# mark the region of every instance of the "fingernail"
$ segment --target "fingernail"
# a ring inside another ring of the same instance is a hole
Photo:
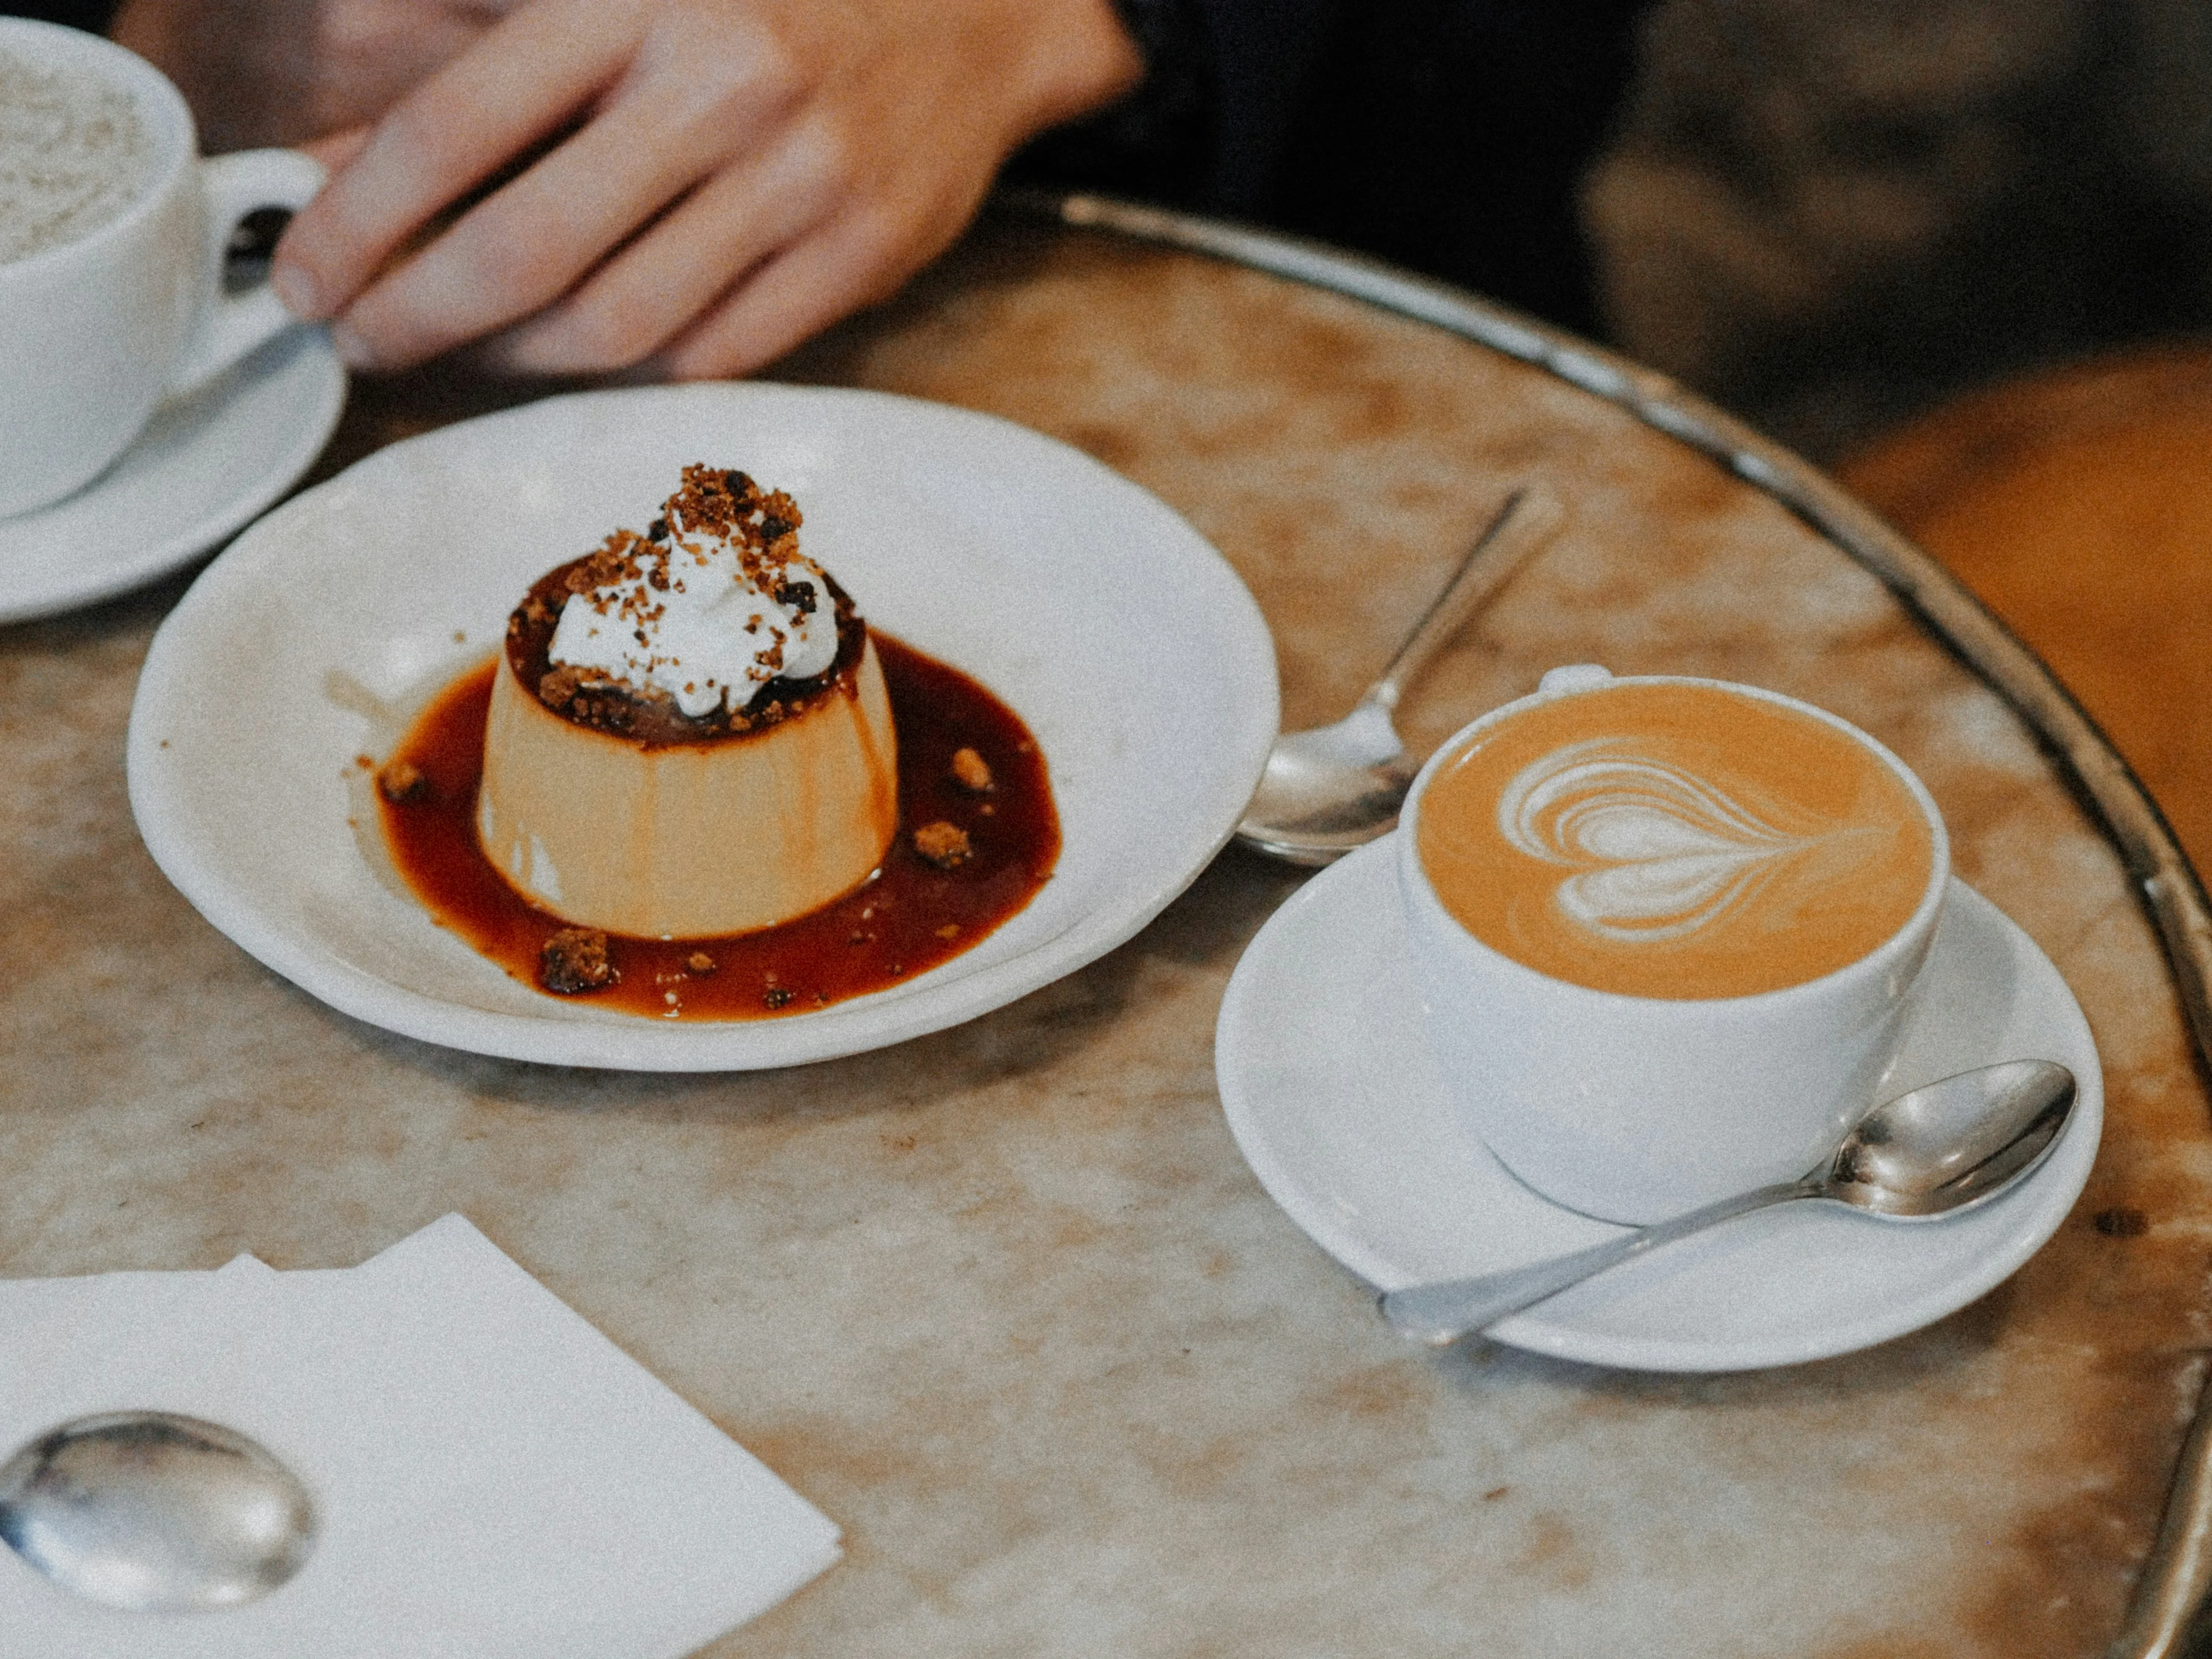
[[[269,281],[278,299],[293,315],[303,320],[317,320],[324,314],[319,304],[319,296],[313,279],[295,266],[279,262],[270,272]]]
[[[340,322],[331,325],[331,340],[342,361],[349,368],[358,370],[368,370],[376,367],[376,353],[371,345],[349,325]]]

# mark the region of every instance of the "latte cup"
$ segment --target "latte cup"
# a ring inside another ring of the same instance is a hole
[[[1547,674],[1538,692],[1476,720],[1441,748],[1413,783],[1395,841],[1414,978],[1452,1109],[1519,1181],[1558,1204],[1609,1221],[1648,1224],[1815,1168],[1887,1084],[1941,914],[1949,874],[1948,836],[1928,790],[1887,748],[1826,711],[1765,690],[1686,677],[1614,678],[1596,667]]]
[[[92,34],[32,20],[0,18],[0,52],[37,71],[93,76],[126,95],[147,139],[149,163],[138,191],[118,214],[79,236],[0,264],[0,519],[59,501],[88,483],[131,444],[160,401],[204,385],[293,321],[264,283],[237,295],[221,292],[224,250],[239,222],[258,208],[304,206],[325,181],[321,165],[295,150],[258,150],[202,160],[189,111],[173,83],[138,56]]]

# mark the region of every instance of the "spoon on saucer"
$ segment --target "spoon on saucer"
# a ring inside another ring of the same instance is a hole
[[[1632,1257],[1721,1222],[1773,1205],[1802,1199],[1830,1198],[1887,1218],[1925,1219],[1965,1209],[1994,1197],[2035,1168],[2052,1148],[2076,1101],[2075,1079],[2068,1068],[2046,1060],[2013,1060],[1962,1073],[1910,1091],[1868,1110],[1844,1136],[1831,1158],[1801,1179],[1742,1194],[1570,1255],[1490,1274],[1391,1291],[1380,1298],[1381,1311],[1402,1336],[1442,1347]]]
[[[1565,520],[1557,499],[1538,484],[1515,489],[1470,550],[1462,564],[1377,679],[1346,717],[1333,724],[1279,737],[1270,751],[1261,782],[1235,833],[1247,846],[1294,864],[1320,866],[1391,830],[1417,769],[1407,763],[1391,716],[1408,684],[1526,558],[1548,542]]]
[[[131,1611],[185,1612],[234,1607],[254,1600],[287,1581],[302,1566],[313,1546],[316,1521],[308,1492],[290,1470],[257,1443],[218,1424],[162,1412],[133,1411],[79,1418],[36,1437],[0,1467],[0,1539],[55,1583],[88,1600]]]

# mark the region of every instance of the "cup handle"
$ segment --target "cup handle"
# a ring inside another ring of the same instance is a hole
[[[302,152],[281,148],[238,152],[201,161],[201,179],[205,202],[206,258],[216,297],[185,349],[167,390],[172,396],[198,388],[295,320],[265,283],[242,295],[227,295],[220,292],[222,264],[231,235],[245,216],[268,206],[299,210],[320,191],[328,176],[322,164]]]

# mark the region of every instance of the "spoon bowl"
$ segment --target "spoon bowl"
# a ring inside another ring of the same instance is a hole
[[[1799,1199],[1828,1199],[1889,1219],[1927,1220],[1986,1202],[2018,1182],[2049,1156],[2070,1117],[2078,1094],[2073,1073],[2052,1061],[2026,1060],[2004,1062],[1942,1079],[1874,1107],[1857,1120],[1826,1161],[1801,1179],[1747,1192],[1570,1255],[1491,1274],[1392,1291],[1379,1299],[1382,1314],[1402,1335],[1434,1346],[1447,1346],[1623,1261],[1739,1215]]]
[[[315,1516],[307,1492],[289,1469],[253,1440],[215,1423],[162,1412],[125,1412],[76,1419],[35,1438],[0,1467],[0,1540],[61,1588],[95,1602],[135,1612],[190,1612],[234,1607],[258,1598],[289,1579],[304,1563],[314,1542]]]
[[[1388,712],[1379,705],[1364,702],[1349,717],[1331,725],[1284,735],[1272,746],[1259,789],[1237,833],[1248,844],[1296,864],[1323,864],[1386,831],[1396,817],[1416,771],[1407,761]]]
[[[2038,1166],[2051,1150],[2071,1113],[2076,1096],[2075,1079],[2066,1067],[2045,1060],[2014,1060],[1960,1073],[1899,1096],[1861,1117],[1837,1149],[1817,1193],[1891,1218],[1923,1219],[1959,1212],[1988,1200]]]
[[[1260,785],[1236,831],[1240,841],[1259,851],[1302,866],[1324,865],[1391,830],[1418,768],[1407,763],[1391,716],[1410,681],[1524,561],[1554,536],[1565,516],[1556,498],[1538,485],[1513,490],[1383,673],[1343,720],[1279,737],[1270,752]]]

